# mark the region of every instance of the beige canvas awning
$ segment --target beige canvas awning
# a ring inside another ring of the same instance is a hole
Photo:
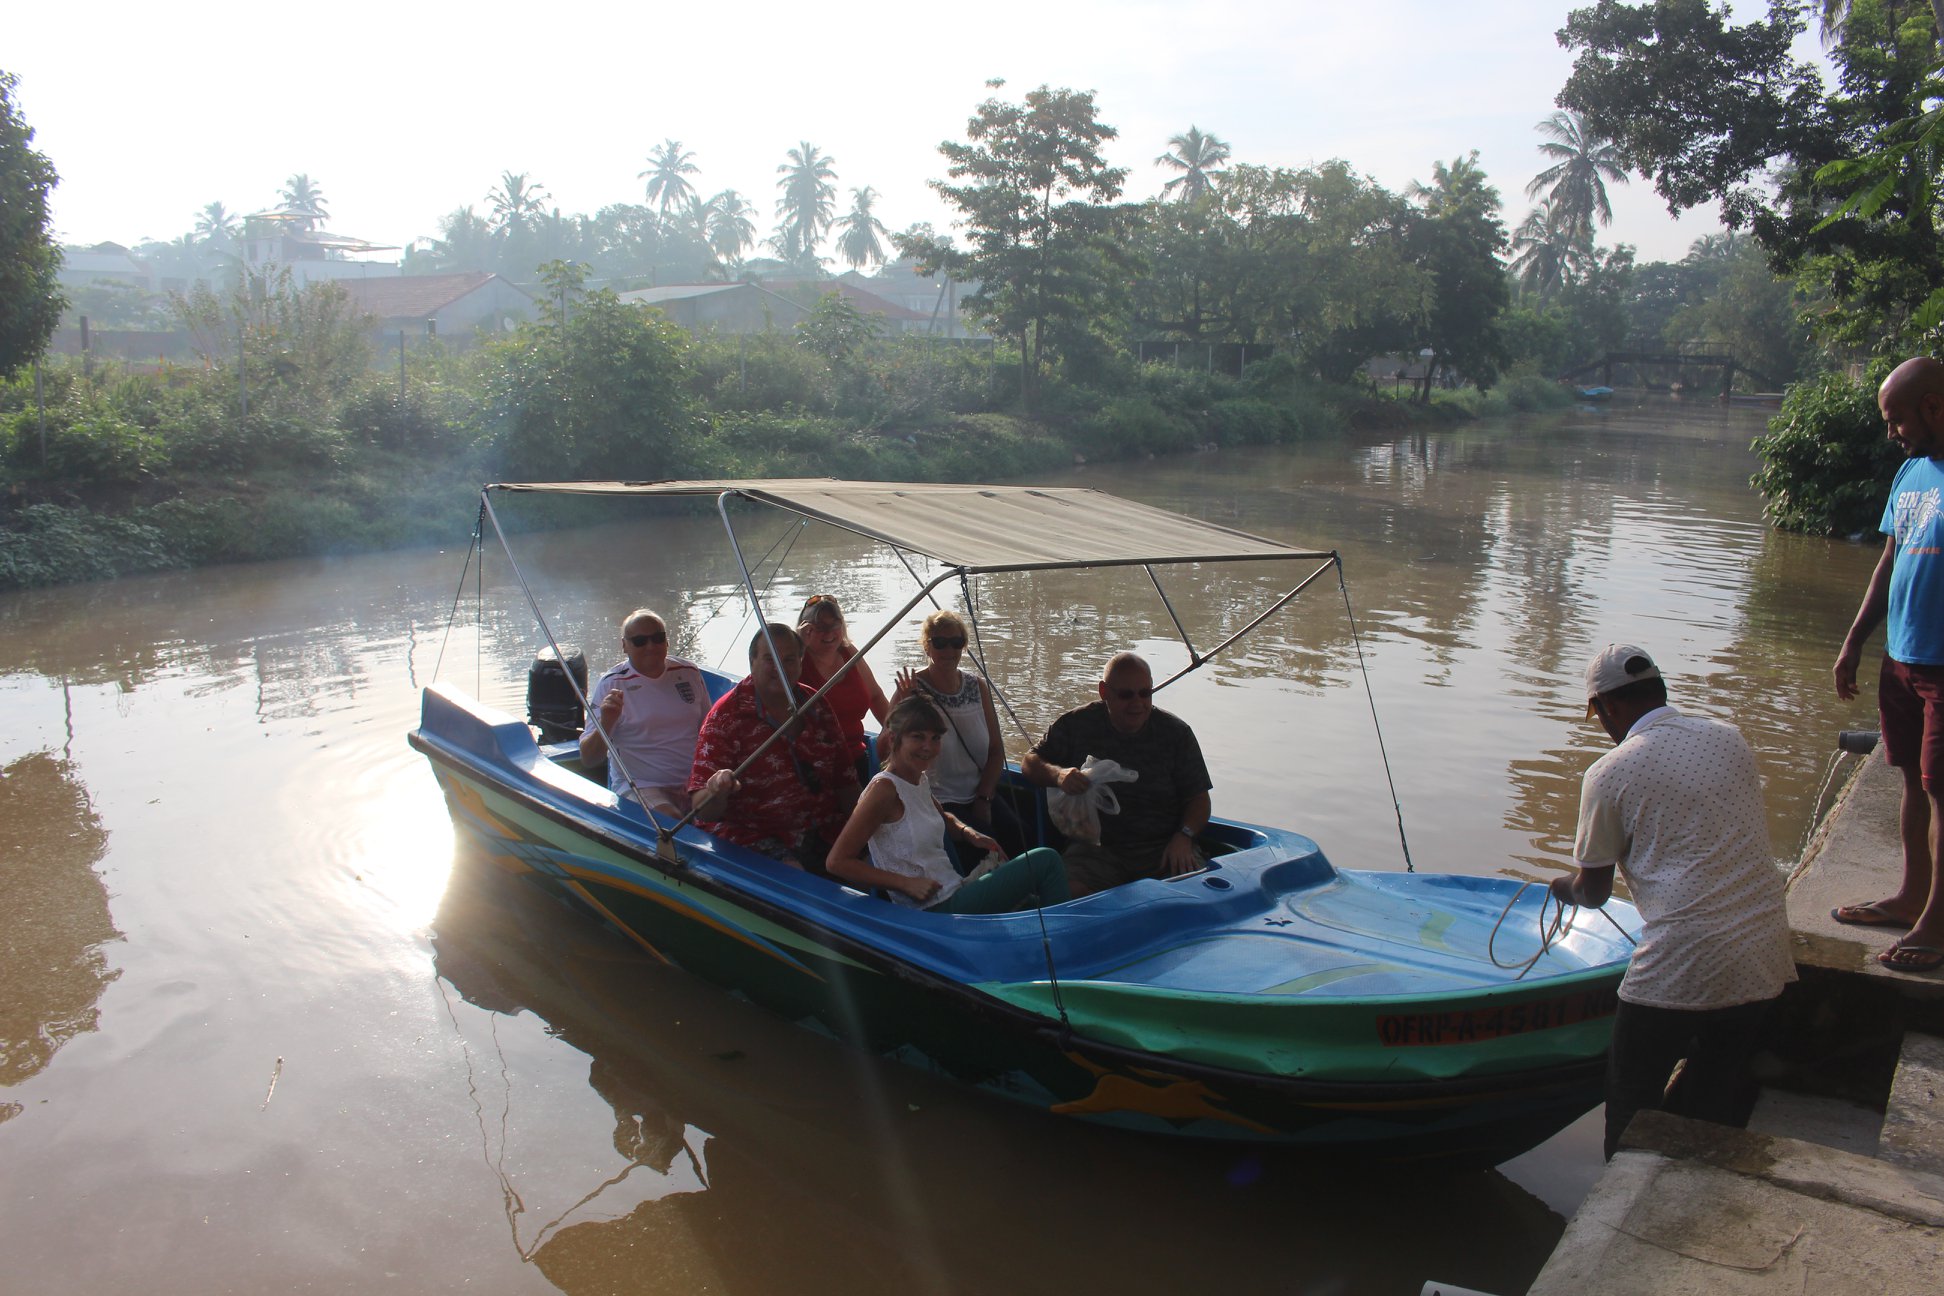
[[[1085,488],[866,482],[831,479],[763,479],[722,481],[498,483],[486,489],[587,495],[718,496],[729,493],[834,525],[969,573],[1120,565],[1231,561],[1330,559],[1332,552],[1309,550]]]

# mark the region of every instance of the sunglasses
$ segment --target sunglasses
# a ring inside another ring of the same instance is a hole
[[[824,594],[817,594],[808,598],[803,605],[803,609],[806,613],[811,609],[821,604],[827,604],[834,613],[840,609],[835,596]]]
[[[1144,700],[1152,698],[1153,688],[1114,688],[1109,691],[1119,700],[1125,702],[1139,698]]]
[[[934,636],[929,639],[930,646],[941,651],[962,650],[967,646],[967,638],[963,636]]]
[[[624,636],[624,642],[633,647],[640,648],[650,644],[665,645],[669,638],[664,630],[633,635]]]

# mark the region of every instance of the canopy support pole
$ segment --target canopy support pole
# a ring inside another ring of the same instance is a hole
[[[1188,651],[1191,670],[1199,667],[1205,659],[1196,650],[1187,631],[1150,564],[1142,564],[1142,569],[1148,576],[1169,615],[1172,620],[1184,646]]]
[[[1309,585],[1334,566],[1340,569],[1340,557],[1333,551],[1329,556],[1329,560],[1306,577],[1296,586],[1278,599],[1259,615],[1216,645],[1205,654],[1191,660],[1191,664],[1155,686],[1156,692],[1204,665],[1230,645],[1251,632],[1302,593]]]

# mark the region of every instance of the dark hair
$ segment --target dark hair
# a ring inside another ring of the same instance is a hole
[[[766,654],[765,639],[765,632],[777,640],[779,654],[786,643],[793,643],[800,653],[802,646],[801,638],[794,628],[781,623],[770,623],[765,627],[759,628],[749,643],[748,653],[749,661],[753,664],[760,654]]]
[[[922,696],[914,695],[907,697],[891,708],[884,723],[884,730],[893,743],[900,737],[912,732],[921,732],[942,735],[948,727],[946,719],[929,699]]]
[[[1651,709],[1664,705],[1667,701],[1667,692],[1664,678],[1656,677],[1636,680],[1600,695],[1606,702]],[[1628,666],[1642,658],[1629,660]]]

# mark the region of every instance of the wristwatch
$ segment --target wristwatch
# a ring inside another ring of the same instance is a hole
[[[1195,829],[1184,823],[1178,827],[1177,832],[1193,840],[1197,834]]]

